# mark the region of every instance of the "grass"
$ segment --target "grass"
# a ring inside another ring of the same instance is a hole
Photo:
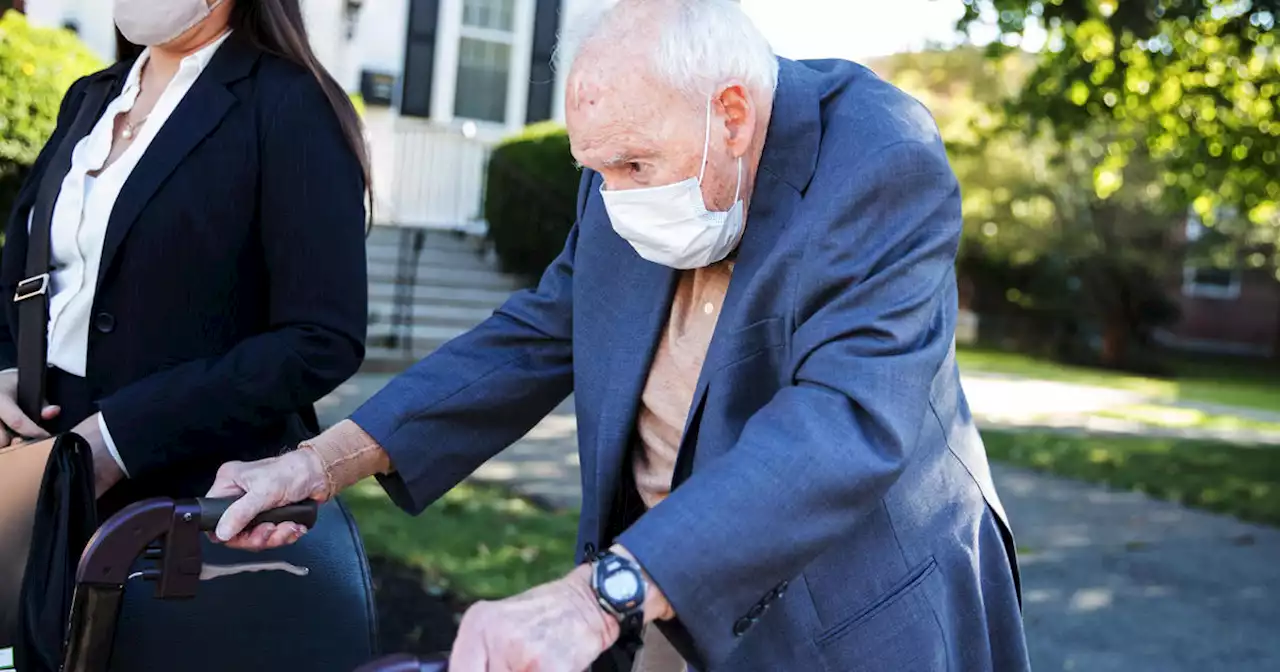
[[[1175,376],[1169,379],[1148,377],[1098,369],[1065,365],[1020,354],[981,349],[961,349],[958,353],[959,366],[964,372],[1006,374],[1038,379],[1124,389],[1140,393],[1162,401],[1183,401],[1207,403],[1274,411],[1280,411],[1280,385],[1276,382],[1280,372],[1275,365],[1244,360],[1204,359],[1182,359],[1174,362]]]
[[[1280,433],[1280,423],[1264,421],[1243,417],[1207,413],[1198,409],[1147,404],[1142,404],[1103,410],[1095,414],[1099,416],[1135,422],[1150,426],[1171,429],[1198,429],[1220,431],[1250,431],[1274,433]]]
[[[507,597],[564,575],[572,567],[577,527],[577,512],[549,512],[499,488],[463,484],[415,518],[395,507],[375,482],[366,480],[345,492],[342,497],[357,519],[368,554],[393,559],[423,570],[432,585],[474,600]]]
[[[1155,497],[1271,525],[1280,525],[1280,448],[1254,446],[1213,442],[1136,437],[1082,436],[1037,432],[985,431],[983,435],[989,456],[993,459],[1066,477],[1144,492]]]

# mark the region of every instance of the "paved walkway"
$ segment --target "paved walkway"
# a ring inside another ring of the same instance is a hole
[[[1128,407],[1148,405],[1196,410],[1210,415],[1227,416],[1280,425],[1280,413],[1192,402],[1169,402],[1154,399],[1137,392],[1119,389],[987,374],[966,374],[963,385],[976,421],[987,427],[1041,428],[1135,435],[1245,442],[1280,446],[1280,432],[1243,429],[1168,428],[1103,415],[1108,412]]]
[[[1280,530],[1250,525],[1128,492],[1120,492],[993,464],[998,488],[1012,519],[1023,565],[1026,627],[1035,670],[1041,671],[1125,672],[1280,671]],[[1142,403],[1119,391],[1038,381],[968,376],[965,383],[975,417],[984,425],[1017,426],[1037,425],[1092,430],[1070,423],[1117,404]],[[479,470],[476,481],[504,483],[555,506],[577,507],[580,496],[575,422],[569,401],[520,442]],[[320,405],[326,423],[341,417],[390,377],[361,376]]]

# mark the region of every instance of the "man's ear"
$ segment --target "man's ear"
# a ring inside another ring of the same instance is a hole
[[[745,86],[739,82],[734,82],[725,88],[715,99],[721,110],[726,131],[728,148],[735,158],[745,155],[753,142],[757,117],[755,104]]]

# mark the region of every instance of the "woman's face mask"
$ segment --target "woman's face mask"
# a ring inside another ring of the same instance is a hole
[[[701,186],[707,164],[710,136],[711,108],[708,100],[706,138],[701,170],[698,177],[664,186],[616,191],[603,189],[601,194],[613,227],[620,236],[629,242],[642,258],[672,268],[685,270],[708,266],[726,258],[739,243],[744,225],[744,203],[740,200],[742,177],[742,159],[737,162],[738,181],[733,204],[728,212],[709,212],[703,197]]]
[[[114,0],[114,20],[122,35],[132,43],[145,46],[163,45],[174,40],[205,19],[224,0],[215,0],[211,6],[206,0]]]

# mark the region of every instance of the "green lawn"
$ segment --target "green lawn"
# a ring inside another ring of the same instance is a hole
[[[989,455],[992,459],[1085,481],[1108,484],[1113,487],[1143,491],[1153,496],[1266,524],[1280,525],[1280,448],[1209,442],[1135,437],[1081,436],[1036,432],[985,431],[983,436]]]
[[[577,525],[577,512],[548,512],[499,488],[468,485],[459,486],[419,516],[413,518],[395,507],[372,479],[351,488],[341,496],[356,517],[368,554],[390,558],[424,570],[433,585],[472,599],[502,598],[562,576],[572,567]]]
[[[1202,402],[1280,412],[1280,365],[1243,360],[1209,359],[1184,359],[1173,362],[1177,375],[1171,379],[1145,377],[1104,370],[1065,365],[1020,354],[979,349],[961,349],[958,353],[959,365],[963,372],[1007,374],[1039,379],[1092,385],[1130,390],[1148,395],[1158,400]]]

